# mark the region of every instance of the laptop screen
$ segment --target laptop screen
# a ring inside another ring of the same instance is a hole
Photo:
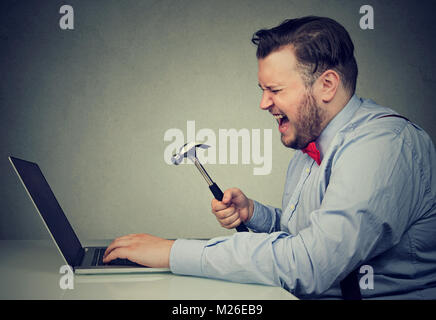
[[[73,267],[78,262],[79,256],[83,255],[83,249],[79,240],[71,226],[50,187],[37,164],[16,158],[10,156],[10,160],[15,168],[21,180],[33,201],[46,225],[68,264]]]

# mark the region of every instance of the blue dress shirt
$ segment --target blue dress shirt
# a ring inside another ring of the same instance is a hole
[[[253,232],[237,233],[231,236],[215,238],[207,241],[180,239],[176,240],[170,253],[170,268],[173,273],[214,278],[244,283],[256,283],[283,287],[300,298],[341,298],[339,282],[357,267],[362,298],[403,299],[436,299],[436,154],[434,145],[428,135],[418,126],[398,117],[379,117],[388,114],[397,114],[393,110],[378,105],[374,102],[353,96],[344,108],[330,122],[316,141],[322,160],[320,167],[306,154],[297,151],[289,162],[281,209],[255,202],[252,219],[246,224]]]

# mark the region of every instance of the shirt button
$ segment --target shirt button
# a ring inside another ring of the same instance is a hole
[[[308,168],[306,168],[306,172],[309,173],[310,169]]]
[[[290,206],[291,210],[294,210],[295,206],[293,205]]]

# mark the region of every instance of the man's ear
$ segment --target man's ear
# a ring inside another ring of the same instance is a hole
[[[316,85],[317,95],[324,103],[329,103],[335,96],[340,84],[341,80],[339,75],[335,70],[328,69],[321,75],[320,75],[316,81]]]

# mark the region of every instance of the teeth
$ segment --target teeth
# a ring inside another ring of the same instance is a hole
[[[279,119],[285,118],[283,117],[285,116],[281,114],[279,115],[274,115],[274,118]]]

